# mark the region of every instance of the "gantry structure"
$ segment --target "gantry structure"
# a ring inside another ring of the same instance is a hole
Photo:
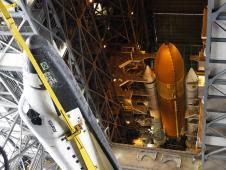
[[[225,44],[226,40],[225,29],[226,28],[224,24],[225,22],[226,1],[215,1],[208,0],[208,8],[207,31],[206,51],[205,72],[205,83],[204,106],[204,114],[202,117],[202,148],[202,160],[203,170],[205,167],[205,162],[210,159],[219,159],[226,160],[226,142],[225,138],[226,130],[226,119],[225,112],[226,114],[225,102],[226,90],[225,86],[226,78],[225,73],[226,75],[225,65],[226,63],[224,55],[225,51]]]
[[[8,0],[3,1],[9,5],[16,2],[17,6],[8,10],[16,23],[21,34],[25,39],[34,34],[38,34],[48,39],[56,49],[67,64],[80,86],[81,90],[101,127],[110,141],[122,141],[126,138],[119,134],[117,128],[121,126],[119,116],[120,106],[111,91],[113,78],[109,72],[107,63],[110,56],[116,51],[120,49],[123,44],[133,44],[145,49],[153,49],[153,45],[155,41],[154,35],[149,35],[150,30],[154,32],[153,25],[145,20],[152,20],[151,13],[145,14],[144,8],[150,8],[149,2],[144,0],[128,0],[124,1],[118,0],[113,1],[109,0],[82,0],[22,0],[20,1]],[[6,153],[8,160],[11,169],[41,169],[58,169],[57,165],[31,132],[24,124],[18,113],[17,105],[23,92],[23,76],[22,72],[24,64],[24,55],[1,17],[0,24],[0,146]],[[0,169],[3,169],[3,160],[1,157]]]

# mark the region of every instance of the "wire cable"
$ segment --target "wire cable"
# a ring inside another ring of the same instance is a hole
[[[9,163],[6,153],[2,147],[0,147],[0,153],[2,156],[3,157],[5,170],[9,170]]]

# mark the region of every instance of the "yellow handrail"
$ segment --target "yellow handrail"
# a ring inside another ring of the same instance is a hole
[[[82,142],[79,137],[77,129],[73,126],[69,119],[69,118],[66,113],[58,99],[47,80],[44,74],[40,68],[34,57],[31,52],[25,41],[17,28],[17,27],[13,19],[10,15],[7,9],[10,7],[16,7],[15,5],[7,6],[0,0],[0,8],[2,15],[2,16],[13,36],[16,41],[20,47],[22,51],[26,52],[25,53],[28,57],[36,71],[53,101],[56,107],[63,117],[71,133],[72,138],[74,138],[75,143],[77,146],[79,150],[85,164],[88,170],[94,170],[98,168],[93,164],[93,163],[89,155],[83,145]],[[70,135],[68,138],[70,139]]]

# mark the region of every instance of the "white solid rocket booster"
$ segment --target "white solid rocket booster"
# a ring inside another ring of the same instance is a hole
[[[160,115],[159,111],[158,100],[157,96],[156,83],[155,79],[156,79],[155,75],[151,69],[150,66],[147,65],[145,69],[145,71],[143,77],[146,81],[147,79],[147,83],[145,83],[146,90],[150,97],[149,100],[149,106],[151,110],[150,113],[151,111],[150,115],[156,119],[160,119]]]
[[[191,110],[191,111],[195,109],[195,107],[193,106],[197,105],[196,102],[197,104],[198,94],[198,78],[194,70],[192,69],[194,68],[190,68],[190,69],[187,75],[186,80],[186,104],[187,110]]]

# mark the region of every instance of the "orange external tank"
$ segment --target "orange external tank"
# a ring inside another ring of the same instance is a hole
[[[161,114],[161,116],[163,127],[167,136],[171,138],[175,138],[181,136],[184,130],[185,120],[185,103],[184,80],[184,63],[180,53],[178,49],[171,43],[162,44],[157,53],[155,60],[155,68],[157,84],[157,88],[159,99],[159,107]]]

